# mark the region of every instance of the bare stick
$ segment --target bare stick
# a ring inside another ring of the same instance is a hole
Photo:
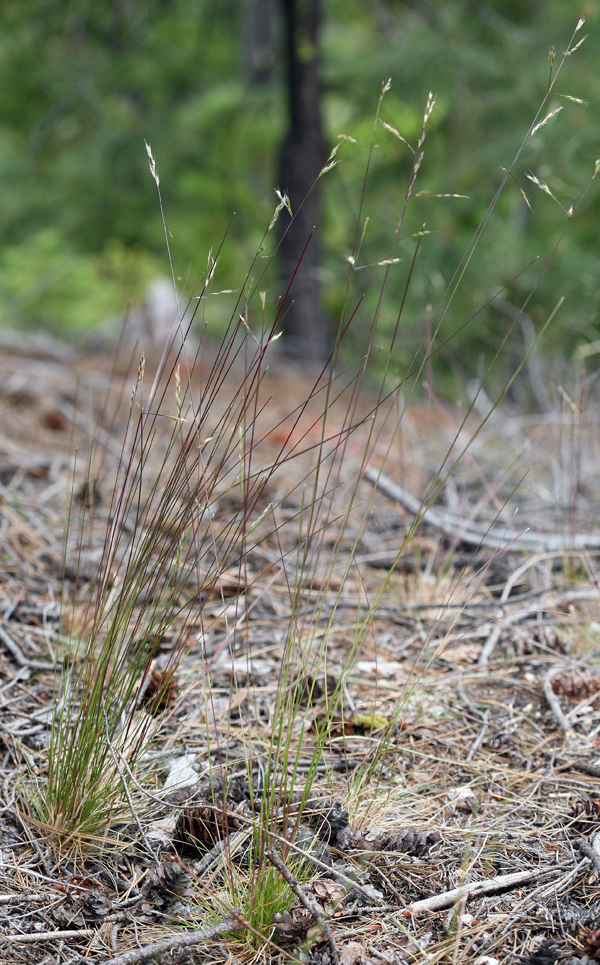
[[[304,906],[311,914],[327,939],[330,949],[332,961],[335,963],[339,963],[339,952],[328,923],[324,916],[315,903],[310,901],[304,893],[297,880],[287,868],[280,856],[275,851],[267,850],[266,855],[271,862],[277,869]]]
[[[560,672],[562,668],[559,669],[553,668],[546,676],[543,683],[543,692],[549,707],[554,718],[563,731],[566,737],[572,737],[574,733],[569,721],[562,711],[559,698],[555,693],[552,687],[552,682],[555,676]]]
[[[479,748],[483,742],[489,726],[489,712],[486,712],[481,728],[467,756],[466,761],[469,762],[473,759]]]
[[[318,867],[326,871],[337,881],[344,881],[350,886],[350,890],[358,891],[371,901],[373,901],[373,896],[368,892],[366,888],[359,884],[358,881],[325,863],[307,851],[302,849],[292,841],[283,836],[273,833],[272,837],[304,858]]]
[[[470,762],[483,742],[489,726],[489,711],[482,712],[479,707],[470,700],[465,691],[462,679],[462,675],[460,675],[457,684],[457,689],[460,700],[464,703],[471,712],[482,721],[482,727],[470,750],[466,760]]]
[[[135,948],[109,959],[105,959],[100,965],[134,965],[139,962],[143,962],[155,956],[176,948],[193,946],[214,939],[220,935],[230,933],[242,928],[243,924],[233,917],[229,917],[214,926],[192,932],[183,932],[160,941],[140,948]]]
[[[553,557],[554,554],[538,554],[531,557],[513,571],[508,578],[504,586],[499,602],[502,607],[508,600],[515,584],[528,569],[540,562]],[[499,622],[492,629],[483,647],[478,660],[478,665],[486,670],[489,660],[501,636],[502,626]],[[518,622],[529,611],[522,611],[506,617],[506,623]]]
[[[337,913],[338,918],[357,917],[362,917],[373,914],[378,914],[382,912],[390,911],[403,912],[406,906],[403,904],[399,905],[395,904],[365,905],[359,905],[355,904],[345,908]]]
[[[0,626],[0,641],[11,654],[19,666],[33,669],[54,671],[56,669],[55,664],[41,661],[31,660],[25,657],[21,648],[12,637],[4,628]]]
[[[516,887],[534,880],[545,875],[551,874],[555,875],[558,870],[557,866],[512,873],[469,883],[452,890],[415,902],[403,909],[403,914],[410,913],[419,913],[425,911],[437,911],[451,906],[466,895],[470,899]]]
[[[541,898],[547,897],[550,893],[556,898],[570,883],[578,874],[582,868],[588,864],[589,859],[586,857],[576,865],[558,880],[543,884],[531,891],[529,895],[524,898],[511,908],[511,913],[508,917],[508,922],[501,931],[501,935],[505,935],[514,925],[521,915],[522,910],[530,909],[534,904],[538,904]]]
[[[500,639],[503,627],[499,624],[496,624],[491,630],[481,651],[478,661],[478,665],[483,668],[487,669],[490,657],[494,651],[497,644]]]
[[[233,855],[234,849],[238,843],[249,837],[249,829],[242,829],[217,842],[207,853],[203,858],[192,867],[193,874],[199,878],[211,872],[217,864],[225,848]]]
[[[0,934],[0,940],[10,943],[35,943],[43,941],[66,940],[77,938],[88,938],[92,937],[97,933],[92,929],[78,929],[80,930],[58,931],[52,931],[22,934]]]
[[[373,897],[359,882],[337,869],[333,868],[309,852],[301,848],[293,841],[282,835],[271,833],[273,838],[318,867],[326,871],[337,880],[347,882],[352,890],[358,891],[371,901]],[[225,810],[220,806],[203,803],[203,807],[207,808],[220,815],[224,814],[248,825],[256,826],[258,819],[253,819],[234,811]],[[206,868],[201,867],[202,873],[206,873]],[[235,838],[232,836],[232,842],[237,839],[237,832]],[[203,862],[198,865],[202,866]],[[195,869],[193,873],[197,873]]]
[[[493,627],[485,643],[482,648],[478,661],[478,666],[485,670],[488,668],[489,660],[506,627],[517,624],[541,611],[538,607],[533,609],[523,609],[507,615],[499,620]]]
[[[569,768],[585,773],[591,776],[600,777],[600,766],[588,763],[584,761],[579,761],[569,764]]]
[[[592,862],[597,877],[600,878],[600,854],[593,845],[582,838],[578,838],[573,843],[576,848]],[[594,845],[596,841],[598,836],[595,837]]]
[[[449,536],[469,545],[482,546],[497,550],[508,549],[519,553],[524,547],[531,551],[541,551],[560,552],[566,549],[600,549],[600,534],[574,534],[570,537],[564,537],[560,534],[549,534],[527,530],[517,533],[502,526],[487,527],[474,523],[471,519],[447,512],[440,512],[425,505],[376,469],[369,468],[364,472],[364,477],[388,496],[405,507],[411,514]]]
[[[26,903],[40,902],[47,903],[48,899],[48,893],[33,893],[25,891],[21,892],[15,892],[8,894],[0,895],[0,904],[4,905],[13,902],[28,902]]]

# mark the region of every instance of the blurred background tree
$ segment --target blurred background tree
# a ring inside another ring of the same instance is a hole
[[[277,201],[273,191],[280,183],[279,151],[288,127],[285,75],[285,29],[280,0],[5,0],[0,7],[0,175],[1,181],[0,322],[12,325],[42,325],[56,332],[91,326],[142,298],[149,280],[168,273],[163,233],[143,142],[153,144],[178,276],[191,289],[205,271],[209,249],[217,249],[235,211],[216,273],[217,289],[239,288]],[[390,76],[394,83],[383,104],[382,117],[412,143],[418,136],[429,89],[437,95],[417,188],[426,193],[411,201],[382,316],[382,332],[394,324],[415,242],[410,235],[426,224],[428,231],[419,252],[393,364],[401,372],[421,338],[427,318],[443,294],[471,236],[524,135],[548,85],[548,48],[556,44],[558,63],[580,15],[586,18],[587,41],[568,61],[548,107],[565,109],[532,139],[486,231],[443,323],[440,342],[504,285],[503,296],[438,353],[447,370],[474,375],[481,358],[494,352],[566,219],[564,209],[526,180],[527,171],[546,181],[565,209],[577,201],[600,155],[597,116],[600,88],[600,3],[586,0],[576,9],[558,0],[524,4],[513,0],[322,0],[321,77],[325,154],[344,133],[339,165],[322,180],[322,245],[317,270],[326,318],[334,329],[341,311],[380,81]],[[597,187],[594,183],[529,306],[529,320],[517,329],[511,346],[516,359],[563,294],[566,302],[545,347],[568,356],[580,344],[597,339],[600,254],[597,233]],[[369,218],[356,278],[367,295],[354,322],[357,338],[369,322],[384,269],[375,264],[388,257],[404,196],[412,156],[403,143],[382,128],[377,135],[363,214]],[[271,307],[279,293],[277,276],[266,258],[257,260],[252,282],[267,290]],[[207,320],[216,334],[229,316],[235,295],[212,298]],[[271,231],[263,255],[271,255],[278,238]],[[524,203],[519,186],[528,193],[533,211]],[[590,101],[586,107],[558,94]],[[541,261],[517,275],[536,256]],[[455,193],[467,199],[432,197]]]
[[[288,113],[288,126],[280,152],[279,182],[289,201],[292,214],[284,206],[279,222],[279,257],[282,285],[286,298],[283,308],[284,349],[290,357],[306,362],[320,364],[327,360],[332,340],[323,309],[321,272],[321,186],[319,175],[325,164],[326,157],[321,114],[320,65],[319,49],[321,20],[321,0],[282,0],[285,60],[285,73]]]

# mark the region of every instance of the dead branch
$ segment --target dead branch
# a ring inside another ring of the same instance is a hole
[[[581,837],[573,842],[574,846],[584,855],[589,858],[594,867],[597,877],[600,877],[600,853],[597,849],[600,844],[599,837],[598,833],[594,838],[592,844]]]
[[[299,899],[302,904],[311,914],[327,939],[330,949],[332,961],[335,963],[339,963],[339,952],[328,923],[323,914],[314,902],[311,902],[304,893],[297,880],[287,868],[280,856],[275,851],[267,850],[266,855],[271,862],[277,869]]]
[[[475,755],[483,742],[489,727],[489,712],[487,712],[483,720],[483,723],[477,736],[467,755],[466,760],[468,762],[472,761]]]
[[[196,877],[200,878],[204,875],[208,874],[215,868],[226,846],[230,854],[234,853],[237,844],[248,838],[250,833],[249,829],[242,829],[217,842],[207,853],[202,859],[193,866],[193,872]]]
[[[316,856],[301,848],[294,842],[283,836],[275,834],[271,835],[274,838],[316,866],[326,871],[337,881],[343,881],[347,883],[352,890],[359,892],[371,901],[374,899],[371,893],[357,881],[342,872],[338,869],[334,868],[317,858]]]
[[[54,664],[46,662],[27,659],[20,647],[16,642],[4,628],[0,626],[0,641],[6,648],[20,667],[25,667],[33,669],[54,671],[56,668]]]
[[[519,919],[526,909],[530,909],[534,904],[538,904],[541,899],[551,893],[555,899],[570,885],[571,881],[578,875],[582,868],[588,864],[589,859],[586,856],[558,880],[553,880],[549,883],[543,884],[533,890],[519,902],[513,906],[507,923],[501,930],[502,935],[507,934]]]
[[[314,855],[298,846],[295,842],[282,835],[272,833],[273,838],[292,850],[314,865],[328,872],[337,880],[344,881],[354,890],[358,891],[372,901],[372,896],[369,891],[352,878],[322,861]],[[256,825],[256,820],[231,810],[225,810],[220,806],[212,805],[205,802],[202,806],[215,812],[220,815],[224,814],[248,825]],[[209,858],[209,853],[193,868],[193,873],[197,875],[199,867],[201,873],[206,873],[207,869],[204,864],[205,859]],[[231,841],[236,841],[243,836],[238,831]],[[220,849],[214,849],[215,857]],[[211,854],[209,868],[213,859]]]
[[[552,686],[552,682],[555,676],[560,672],[562,668],[557,669],[556,667],[549,671],[544,680],[543,685],[543,693],[553,716],[563,731],[566,737],[572,737],[574,733],[569,721],[562,711],[559,698],[554,692]]]
[[[581,761],[577,761],[568,765],[570,768],[595,777],[600,777],[600,766]]]
[[[483,646],[478,661],[478,666],[485,670],[488,666],[489,660],[497,644],[501,638],[502,633],[506,626],[511,626],[519,623],[538,611],[539,613],[539,607],[534,609],[524,609],[511,614],[506,615],[503,619],[494,625]]]
[[[550,868],[535,869],[502,875],[496,877],[473,882],[434,896],[414,902],[403,910],[403,914],[412,913],[417,914],[424,911],[432,912],[449,907],[465,896],[471,899],[505,890],[514,888],[549,874],[556,875],[557,865]]]
[[[425,505],[391,480],[381,472],[373,468],[368,468],[364,473],[364,477],[388,496],[405,507],[415,517],[460,542],[479,547],[485,547],[496,550],[511,550],[515,552],[521,552],[523,548],[533,552],[545,551],[558,552],[568,549],[600,549],[600,534],[574,534],[570,537],[559,534],[549,534],[527,530],[510,533],[507,526],[483,526],[468,519],[449,512],[442,512]]]
[[[192,932],[187,932],[175,935],[158,942],[141,947],[132,949],[119,955],[104,960],[100,965],[135,965],[135,963],[146,961],[156,955],[162,954],[173,949],[185,947],[192,947],[206,941],[211,940],[221,935],[230,933],[240,929],[244,926],[237,918],[228,917],[215,925]]]
[[[69,940],[75,938],[88,938],[92,937],[97,933],[92,929],[80,929],[79,930],[36,932],[37,933],[18,934],[0,934],[0,940],[9,943],[36,943],[44,941]]]

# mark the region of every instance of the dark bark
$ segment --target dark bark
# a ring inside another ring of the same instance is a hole
[[[271,81],[274,62],[275,9],[277,0],[245,0],[243,7],[242,25],[243,31],[243,62],[245,78],[250,85],[266,84]]]
[[[319,279],[320,259],[320,183],[317,178],[325,162],[325,153],[320,108],[318,39],[320,19],[320,0],[281,0],[284,20],[284,35],[287,57],[287,77],[289,128],[281,149],[280,168],[280,190],[288,194],[294,218],[284,209],[279,219],[281,280],[284,294],[292,278],[296,274],[282,311],[284,337],[283,346],[289,356],[303,361],[317,363],[327,359],[329,340],[322,308],[321,284]]]

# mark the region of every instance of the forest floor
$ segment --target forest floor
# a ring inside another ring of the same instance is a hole
[[[232,569],[186,619],[187,645],[177,675],[178,695],[158,724],[147,756],[154,764],[154,795],[143,812],[115,831],[119,844],[67,854],[34,824],[26,793],[33,774],[43,787],[58,679],[53,664],[61,634],[77,631],[76,577],[82,600],[93,583],[102,536],[78,545],[91,433],[107,393],[117,392],[109,358],[5,350],[0,357],[0,740],[0,958],[2,962],[91,963],[160,960],[167,962],[336,962],[351,965],[410,962],[529,963],[600,961],[600,593],[599,584],[600,426],[578,400],[542,416],[521,416],[506,405],[488,421],[436,498],[399,559],[398,551],[414,518],[403,499],[407,491],[420,501],[448,451],[458,451],[477,423],[436,401],[408,407],[382,470],[402,491],[374,485],[374,476],[357,480],[358,504],[370,507],[364,527],[348,527],[334,561],[316,560],[297,597],[309,616],[311,645],[327,631],[326,664],[295,680],[297,718],[289,721],[290,811],[310,773],[312,795],[292,836],[303,863],[297,893],[285,886],[278,914],[253,942],[236,896],[254,873],[243,839],[267,780],[265,769],[291,616],[289,578],[276,561],[298,542],[298,515],[309,452],[283,463],[273,482],[284,523],[277,532],[258,529],[243,568]],[[119,458],[119,419],[105,434],[93,514],[100,534],[109,514],[111,474]],[[289,420],[262,433],[255,458],[319,438],[308,409],[297,427]],[[307,377],[277,362],[265,376],[265,391],[289,411],[306,393]],[[342,700],[315,759],[321,717],[351,654]],[[224,926],[202,936],[206,895],[222,895]],[[241,511],[234,490],[225,488],[214,518],[217,529]],[[350,438],[345,454],[349,479],[364,453],[366,424]],[[354,652],[358,614],[384,588],[359,652]],[[162,642],[155,667],[163,667],[178,635],[177,622]],[[64,539],[69,492],[73,498],[69,541]],[[383,442],[369,464],[379,471],[386,449]],[[175,790],[162,800],[158,792],[166,781]],[[176,788],[177,767],[189,777]],[[346,574],[345,548],[355,561]],[[166,843],[156,844],[160,820]],[[236,368],[226,377],[235,391]],[[510,537],[493,546],[499,530]],[[281,840],[286,828],[273,816]]]

